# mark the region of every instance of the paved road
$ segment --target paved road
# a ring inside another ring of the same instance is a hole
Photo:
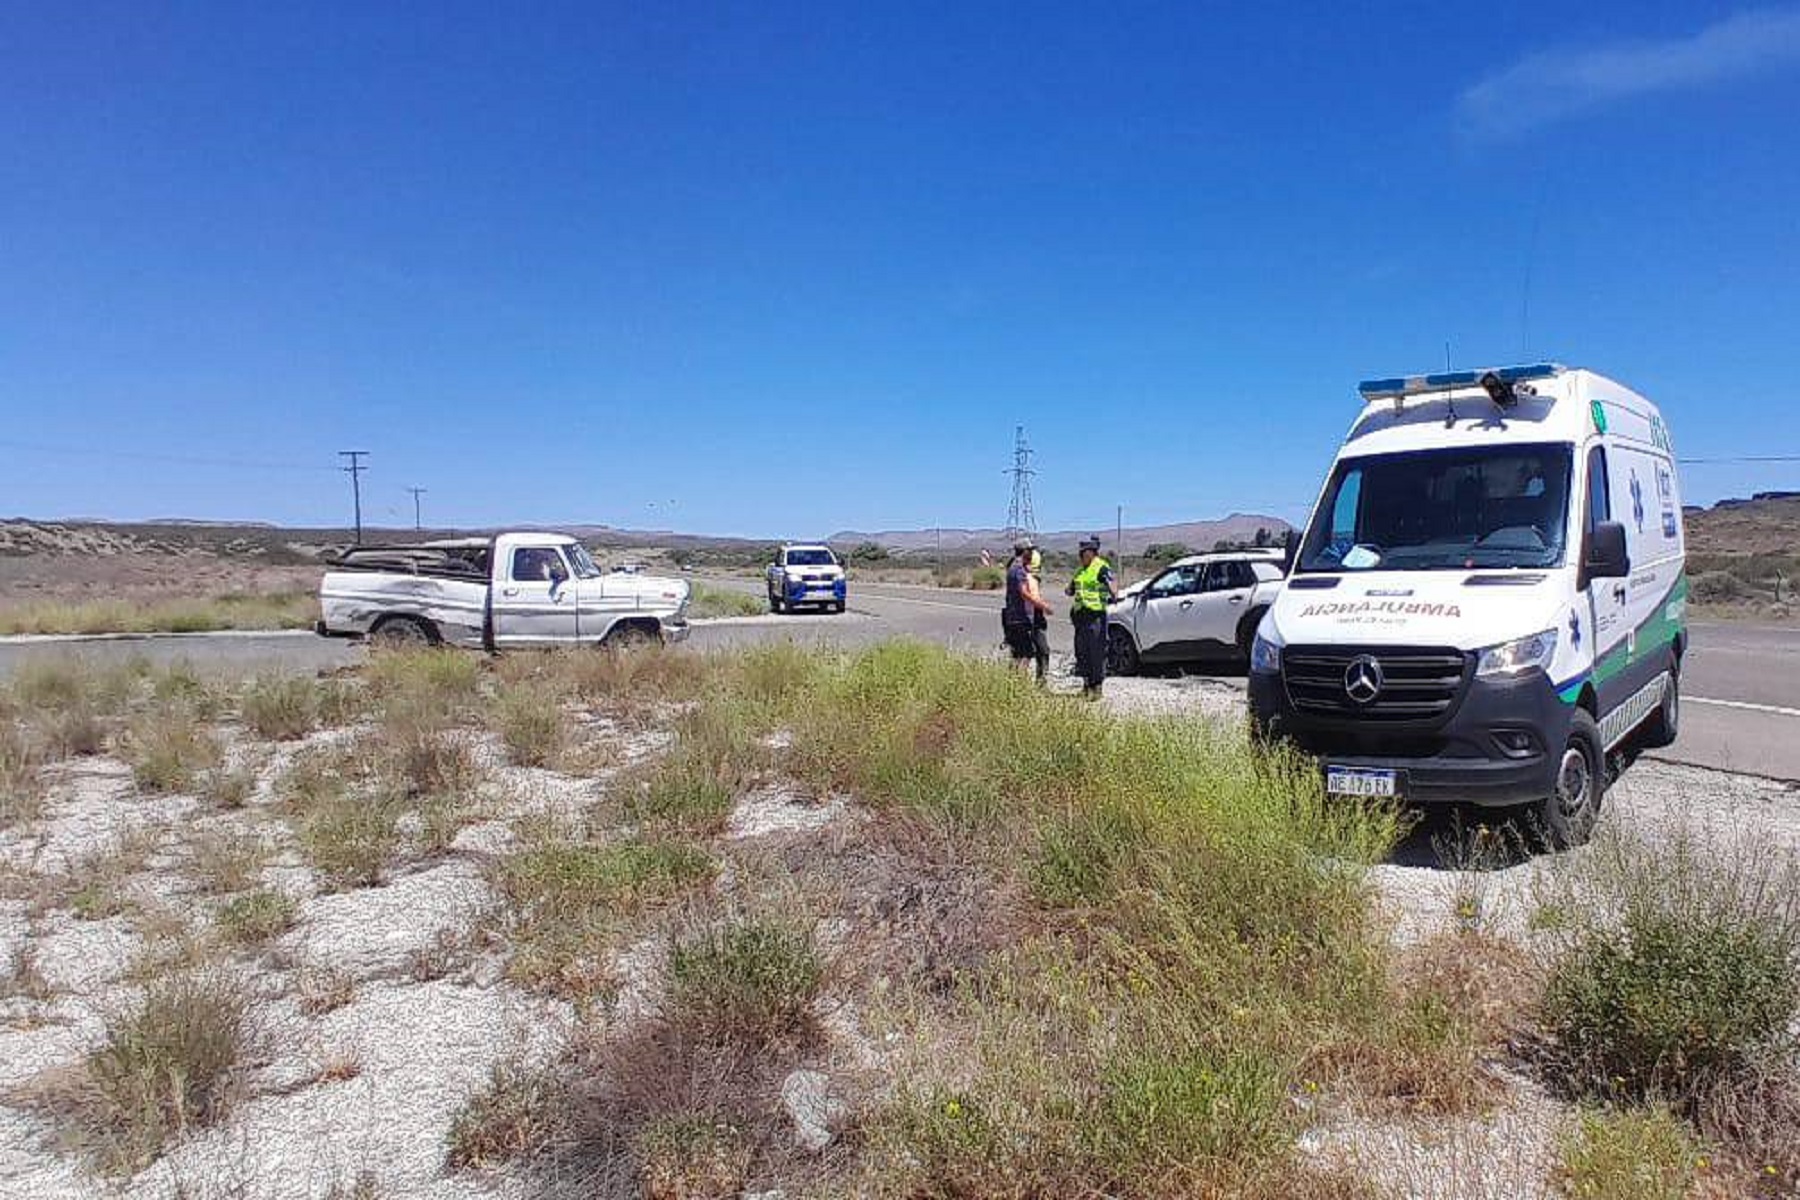
[[[1800,629],[1696,621],[1684,681],[1683,732],[1676,746],[1657,755],[1671,761],[1800,781]],[[700,648],[723,647],[782,637],[858,646],[905,634],[973,652],[998,648],[998,595],[859,582],[852,590],[851,611],[843,615],[803,614],[736,619],[696,626],[690,644]],[[142,654],[156,661],[189,660],[199,669],[238,672],[272,666],[289,670],[316,670],[359,661],[360,646],[303,634],[236,635],[90,642],[0,642],[0,676],[32,658],[74,654],[108,661]],[[1052,648],[1066,653],[1070,648],[1067,621],[1052,621]],[[710,584],[760,594],[760,580],[708,580]]]

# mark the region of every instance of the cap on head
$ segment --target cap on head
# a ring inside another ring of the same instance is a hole
[[[1080,551],[1090,551],[1098,553],[1101,545],[1100,540],[1097,536],[1091,536],[1081,540],[1079,547]]]
[[[1015,542],[1013,548],[1015,553],[1024,553],[1034,549],[1034,542],[1029,538],[1021,538]]]

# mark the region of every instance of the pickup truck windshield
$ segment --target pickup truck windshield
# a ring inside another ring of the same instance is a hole
[[[600,577],[601,572],[584,545],[577,543],[564,547],[576,576],[583,579]]]
[[[1563,444],[1448,449],[1339,460],[1298,557],[1300,572],[1539,568],[1560,565],[1564,557],[1572,454]]]
[[[801,549],[789,550],[786,555],[786,566],[824,566],[835,565],[836,559],[830,550],[822,548],[815,549]]]

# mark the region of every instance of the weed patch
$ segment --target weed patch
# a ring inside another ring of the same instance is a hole
[[[727,1200],[740,1194],[750,1165],[751,1151],[742,1134],[730,1122],[707,1114],[676,1114],[653,1119],[638,1135],[636,1149],[645,1200]]]
[[[109,1028],[105,1043],[86,1059],[81,1077],[46,1099],[93,1151],[102,1168],[122,1174],[138,1170],[159,1156],[168,1144],[190,1131],[217,1125],[236,1099],[238,1074],[250,1046],[249,999],[243,986],[230,976],[188,974],[152,982],[140,1010]]]
[[[297,908],[291,898],[271,889],[260,889],[232,900],[221,909],[218,918],[219,927],[231,940],[241,945],[258,945],[286,931],[294,922]]]
[[[262,738],[273,740],[295,740],[311,732],[318,725],[320,705],[317,685],[313,680],[294,676],[265,676],[254,681],[244,692],[239,703],[244,723]]]
[[[675,943],[669,957],[670,995],[675,1022],[707,1038],[755,1045],[795,1031],[805,1022],[824,975],[823,964],[808,931],[768,918],[752,918],[704,928]]]
[[[454,1118],[448,1136],[448,1165],[453,1169],[478,1169],[535,1156],[555,1146],[564,1135],[569,1098],[566,1084],[551,1069],[530,1067],[514,1059],[495,1064],[483,1088],[473,1094]]]
[[[1641,1108],[1618,1111],[1589,1111],[1582,1113],[1574,1133],[1565,1138],[1562,1153],[1561,1182],[1568,1195],[1596,1200],[1684,1200],[1692,1193],[1697,1163],[1704,1160],[1700,1148],[1682,1122],[1663,1108]]]
[[[200,773],[218,767],[224,759],[219,743],[193,710],[181,705],[169,705],[153,715],[145,715],[133,723],[126,746],[126,756],[131,765],[135,783],[141,790],[157,793],[183,792],[192,787]]]
[[[568,723],[557,697],[553,694],[527,687],[515,687],[503,691],[494,707],[494,722],[511,761],[520,766],[547,767],[558,761],[569,739]]]

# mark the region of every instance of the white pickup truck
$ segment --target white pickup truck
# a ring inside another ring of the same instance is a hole
[[[1259,622],[1281,590],[1284,573],[1284,550],[1252,550],[1195,555],[1178,560],[1147,580],[1126,590],[1119,601],[1108,608],[1109,673],[1132,674],[1143,664],[1212,660],[1247,661]]]
[[[356,547],[339,556],[321,582],[319,634],[331,637],[362,637],[392,643],[446,644],[483,649],[556,644],[610,644],[646,640],[678,641],[687,635],[688,583],[649,575],[602,572],[580,541],[565,535],[535,532],[506,532],[490,537],[432,541],[406,545]]]

